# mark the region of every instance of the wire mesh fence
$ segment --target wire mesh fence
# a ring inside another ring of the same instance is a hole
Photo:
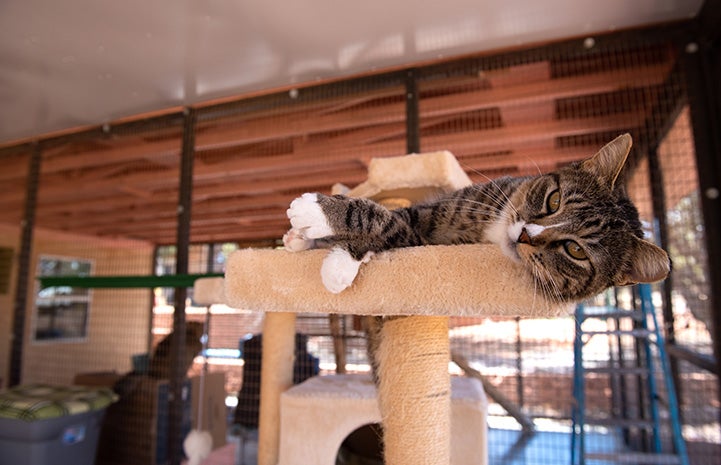
[[[289,224],[284,213],[291,199],[305,192],[341,193],[366,179],[371,159],[407,153],[409,112],[417,111],[419,151],[450,150],[474,182],[487,182],[501,176],[531,176],[586,158],[619,133],[630,132],[635,144],[622,182],[638,208],[648,237],[665,246],[674,262],[672,278],[654,290],[654,303],[671,349],[684,433],[693,465],[717,463],[720,454],[718,373],[714,372],[711,294],[708,262],[694,146],[679,48],[659,34],[596,42],[576,41],[504,54],[449,61],[413,69],[415,88],[409,90],[407,71],[294,88],[224,103],[210,103],[196,109],[188,274],[222,273],[229,254],[242,247],[278,247]],[[2,361],[18,355],[21,365],[0,365],[24,383],[96,383],[143,394],[141,400],[123,403],[108,416],[127,430],[150,427],[154,433],[114,447],[98,459],[132,463],[164,463],[172,454],[167,443],[167,372],[147,384],[127,384],[128,379],[171,364],[166,345],[173,332],[176,288],[153,285],[124,289],[85,289],[75,286],[40,289],[32,277],[39,275],[168,276],[176,273],[183,114],[172,113],[147,121],[109,126],[86,135],[42,144],[39,176],[35,185],[28,175],[33,147],[3,151],[0,251],[21,252],[20,225],[29,210],[35,219],[28,268],[27,300],[23,338],[0,348]],[[536,434],[528,435],[496,398],[489,399],[489,464],[557,464],[569,461],[574,362],[574,320],[571,315],[548,320],[484,317],[451,317],[451,351],[465,358],[503,398],[536,423]],[[206,415],[215,415],[214,444],[220,449],[237,419],[235,408],[247,385],[248,364],[263,323],[263,314],[219,304],[198,306],[189,287],[185,307],[186,325],[201,332],[187,331],[188,374],[195,397],[201,377],[207,380]],[[370,372],[361,322],[356,316],[300,315],[295,326],[317,374]],[[614,413],[616,395],[635,395],[643,386],[632,381],[621,387],[605,376],[588,377],[589,406]],[[609,429],[592,432],[600,448],[634,447],[621,432]],[[633,345],[597,340],[595,358],[607,361],[614,350],[633,358]],[[17,267],[1,283],[0,303],[10,309],[16,302]],[[198,400],[188,397],[184,429],[198,424]],[[37,187],[37,203],[26,207],[26,192]],[[10,312],[0,312],[0,327],[12,328]],[[628,303],[634,299],[620,290],[618,301]],[[454,376],[465,375],[460,367],[449,365]],[[417,99],[416,110],[409,110],[408,99]],[[109,447],[101,436],[100,450]],[[137,452],[145,446],[152,454]]]

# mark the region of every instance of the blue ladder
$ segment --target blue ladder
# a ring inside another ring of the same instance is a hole
[[[609,304],[599,307],[591,307],[580,303],[575,310],[574,369],[571,450],[571,465],[585,465],[587,460],[639,465],[644,464],[664,465],[669,464],[689,465],[686,446],[682,436],[677,398],[663,337],[657,321],[655,310],[653,306],[650,285],[643,284],[635,286],[640,304],[638,310],[625,310]],[[627,376],[634,376],[638,381],[638,386],[645,397],[639,403],[639,408],[643,413],[635,418],[626,418],[622,415],[611,415],[601,418],[586,415],[586,375],[590,372],[608,375],[609,382],[621,385],[621,395],[627,394],[622,390]],[[631,430],[651,433],[650,445],[644,451],[626,450],[595,453],[587,452],[586,425],[597,425],[611,428],[616,427],[627,432]],[[584,361],[584,348],[593,337],[602,335],[614,338],[619,348],[618,357],[610,356],[606,366],[588,366]],[[635,337],[637,358],[631,366],[622,354],[622,337]],[[661,436],[662,419],[670,422],[673,447],[673,452],[664,452]],[[657,384],[655,363],[659,363],[667,397],[662,403]],[[584,323],[592,319],[606,321],[606,330],[584,330]],[[621,322],[627,320],[632,321],[632,329],[621,328]],[[664,405],[668,414],[663,419],[661,409]],[[644,411],[645,406],[651,413]]]

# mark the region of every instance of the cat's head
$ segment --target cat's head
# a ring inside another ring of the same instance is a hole
[[[609,143],[590,159],[572,164],[553,173],[532,178],[522,184],[511,197],[513,208],[506,209],[505,218],[508,243],[502,245],[506,253],[520,260],[533,273],[542,292],[549,298],[567,301],[577,301],[596,294],[611,286],[653,282],[664,279],[670,271],[669,257],[664,250],[644,240],[638,212],[617,181],[631,147],[631,137],[626,133]]]

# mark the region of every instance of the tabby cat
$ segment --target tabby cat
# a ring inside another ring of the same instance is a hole
[[[561,302],[577,301],[596,294],[611,286],[643,282],[654,282],[665,278],[671,268],[667,252],[644,240],[638,212],[627,196],[618,178],[631,148],[631,137],[627,133],[609,143],[590,159],[571,164],[555,172],[529,177],[505,177],[486,183],[469,186],[432,201],[391,211],[367,199],[307,193],[294,200],[287,211],[292,227],[283,239],[287,250],[296,251],[317,247],[331,248],[321,267],[322,282],[330,292],[339,293],[352,284],[360,266],[376,253],[393,248],[439,244],[494,243],[511,259],[524,265],[547,300]]]

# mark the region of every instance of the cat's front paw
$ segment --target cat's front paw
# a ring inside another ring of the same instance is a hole
[[[291,228],[283,237],[283,242],[285,249],[291,252],[296,252],[314,248],[315,244],[315,240],[306,238],[303,233],[299,229]]]
[[[333,235],[334,233],[318,201],[318,194],[314,193],[306,193],[292,201],[287,211],[287,215],[293,228],[297,230],[306,239],[315,239]]]
[[[356,260],[345,250],[339,247],[334,247],[325,258],[321,267],[321,278],[324,285],[329,292],[337,294],[341,292],[352,284],[359,270],[360,265],[367,262],[373,254],[370,252],[366,253],[362,260]]]

